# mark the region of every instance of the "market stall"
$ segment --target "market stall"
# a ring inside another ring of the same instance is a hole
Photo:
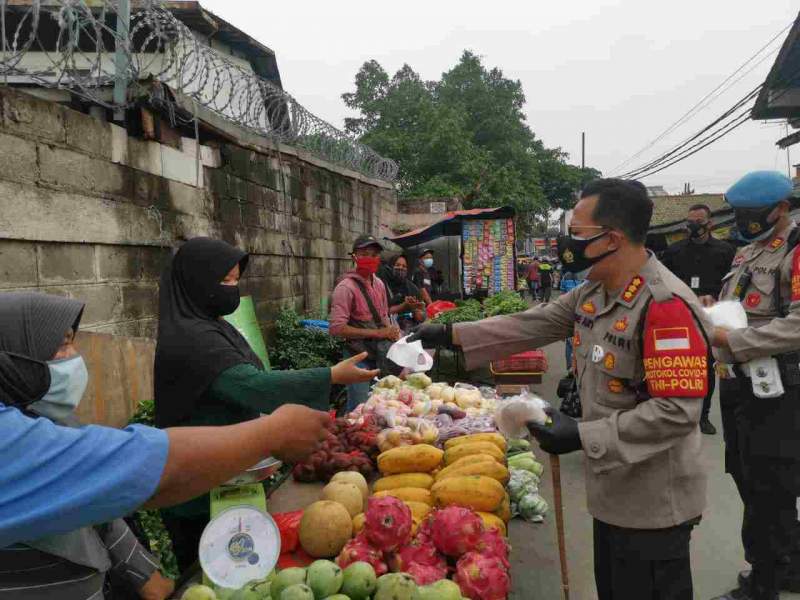
[[[516,289],[516,239],[514,222],[515,210],[509,207],[456,211],[448,213],[438,222],[426,227],[388,239],[416,256],[424,248],[433,248],[436,254],[437,265],[442,271],[446,287],[452,291],[458,291],[461,297],[483,297],[497,293]]]
[[[268,510],[278,530],[270,539],[242,541],[248,531],[232,522],[229,535],[242,564],[227,560],[232,569],[245,568],[259,548],[273,548],[279,540],[280,552],[277,571],[232,591],[207,580],[208,586],[190,588],[191,598],[217,598],[297,600],[392,598],[501,600],[507,597],[512,576],[507,533],[512,517],[541,522],[549,508],[537,491],[543,470],[526,441],[498,432],[499,406],[505,405],[492,388],[436,383],[420,372],[401,380],[390,375],[376,383],[369,400],[344,418],[332,420],[327,438],[308,462],[293,466],[294,481],[288,481],[268,499]]]

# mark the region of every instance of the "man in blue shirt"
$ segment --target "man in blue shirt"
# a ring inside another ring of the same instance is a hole
[[[190,427],[161,430],[135,425],[124,430],[93,426],[75,429],[58,426],[46,419],[32,419],[0,402],[0,548],[22,541],[66,532],[126,515],[142,506],[154,508],[177,504],[202,494],[271,455],[291,462],[305,457],[325,435],[326,413],[295,405],[284,405],[268,416],[228,427]]]

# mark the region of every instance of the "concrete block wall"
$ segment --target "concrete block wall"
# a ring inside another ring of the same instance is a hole
[[[353,239],[362,233],[381,234],[396,213],[396,194],[390,185],[361,177],[331,165],[310,164],[294,154],[278,154],[273,148],[231,143],[201,147],[199,160],[195,140],[184,139],[180,149],[130,137],[125,129],[13,89],[0,87],[0,291],[34,290],[74,297],[88,302],[82,328],[94,332],[151,338],[156,334],[159,275],[174,248],[187,239],[200,235],[219,237],[252,253],[250,265],[242,284],[243,292],[254,296],[260,322],[267,327],[281,305],[292,302],[298,309],[315,310],[328,295],[337,277],[349,267],[348,250]]]

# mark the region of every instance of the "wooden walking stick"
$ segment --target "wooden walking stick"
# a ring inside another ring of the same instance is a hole
[[[553,489],[554,504],[556,517],[557,539],[559,552],[562,588],[564,600],[569,600],[569,583],[567,559],[566,554],[564,521],[560,467],[560,456],[551,454],[549,456],[550,460]]]

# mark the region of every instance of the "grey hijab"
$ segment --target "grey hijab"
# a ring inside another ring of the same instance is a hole
[[[35,293],[0,293],[0,402],[23,409],[41,398],[48,390],[50,384],[49,371],[45,362],[51,360],[61,345],[65,334],[70,328],[77,331],[84,308],[84,303],[74,299]],[[111,567],[107,552],[94,528],[86,527],[65,534],[25,543],[26,545],[81,565],[105,572]],[[74,423],[59,423],[66,426]]]
[[[49,371],[44,363],[50,360],[59,348],[68,329],[77,331],[84,308],[84,302],[57,296],[33,293],[0,293],[0,402],[23,409],[43,396],[50,386]]]

